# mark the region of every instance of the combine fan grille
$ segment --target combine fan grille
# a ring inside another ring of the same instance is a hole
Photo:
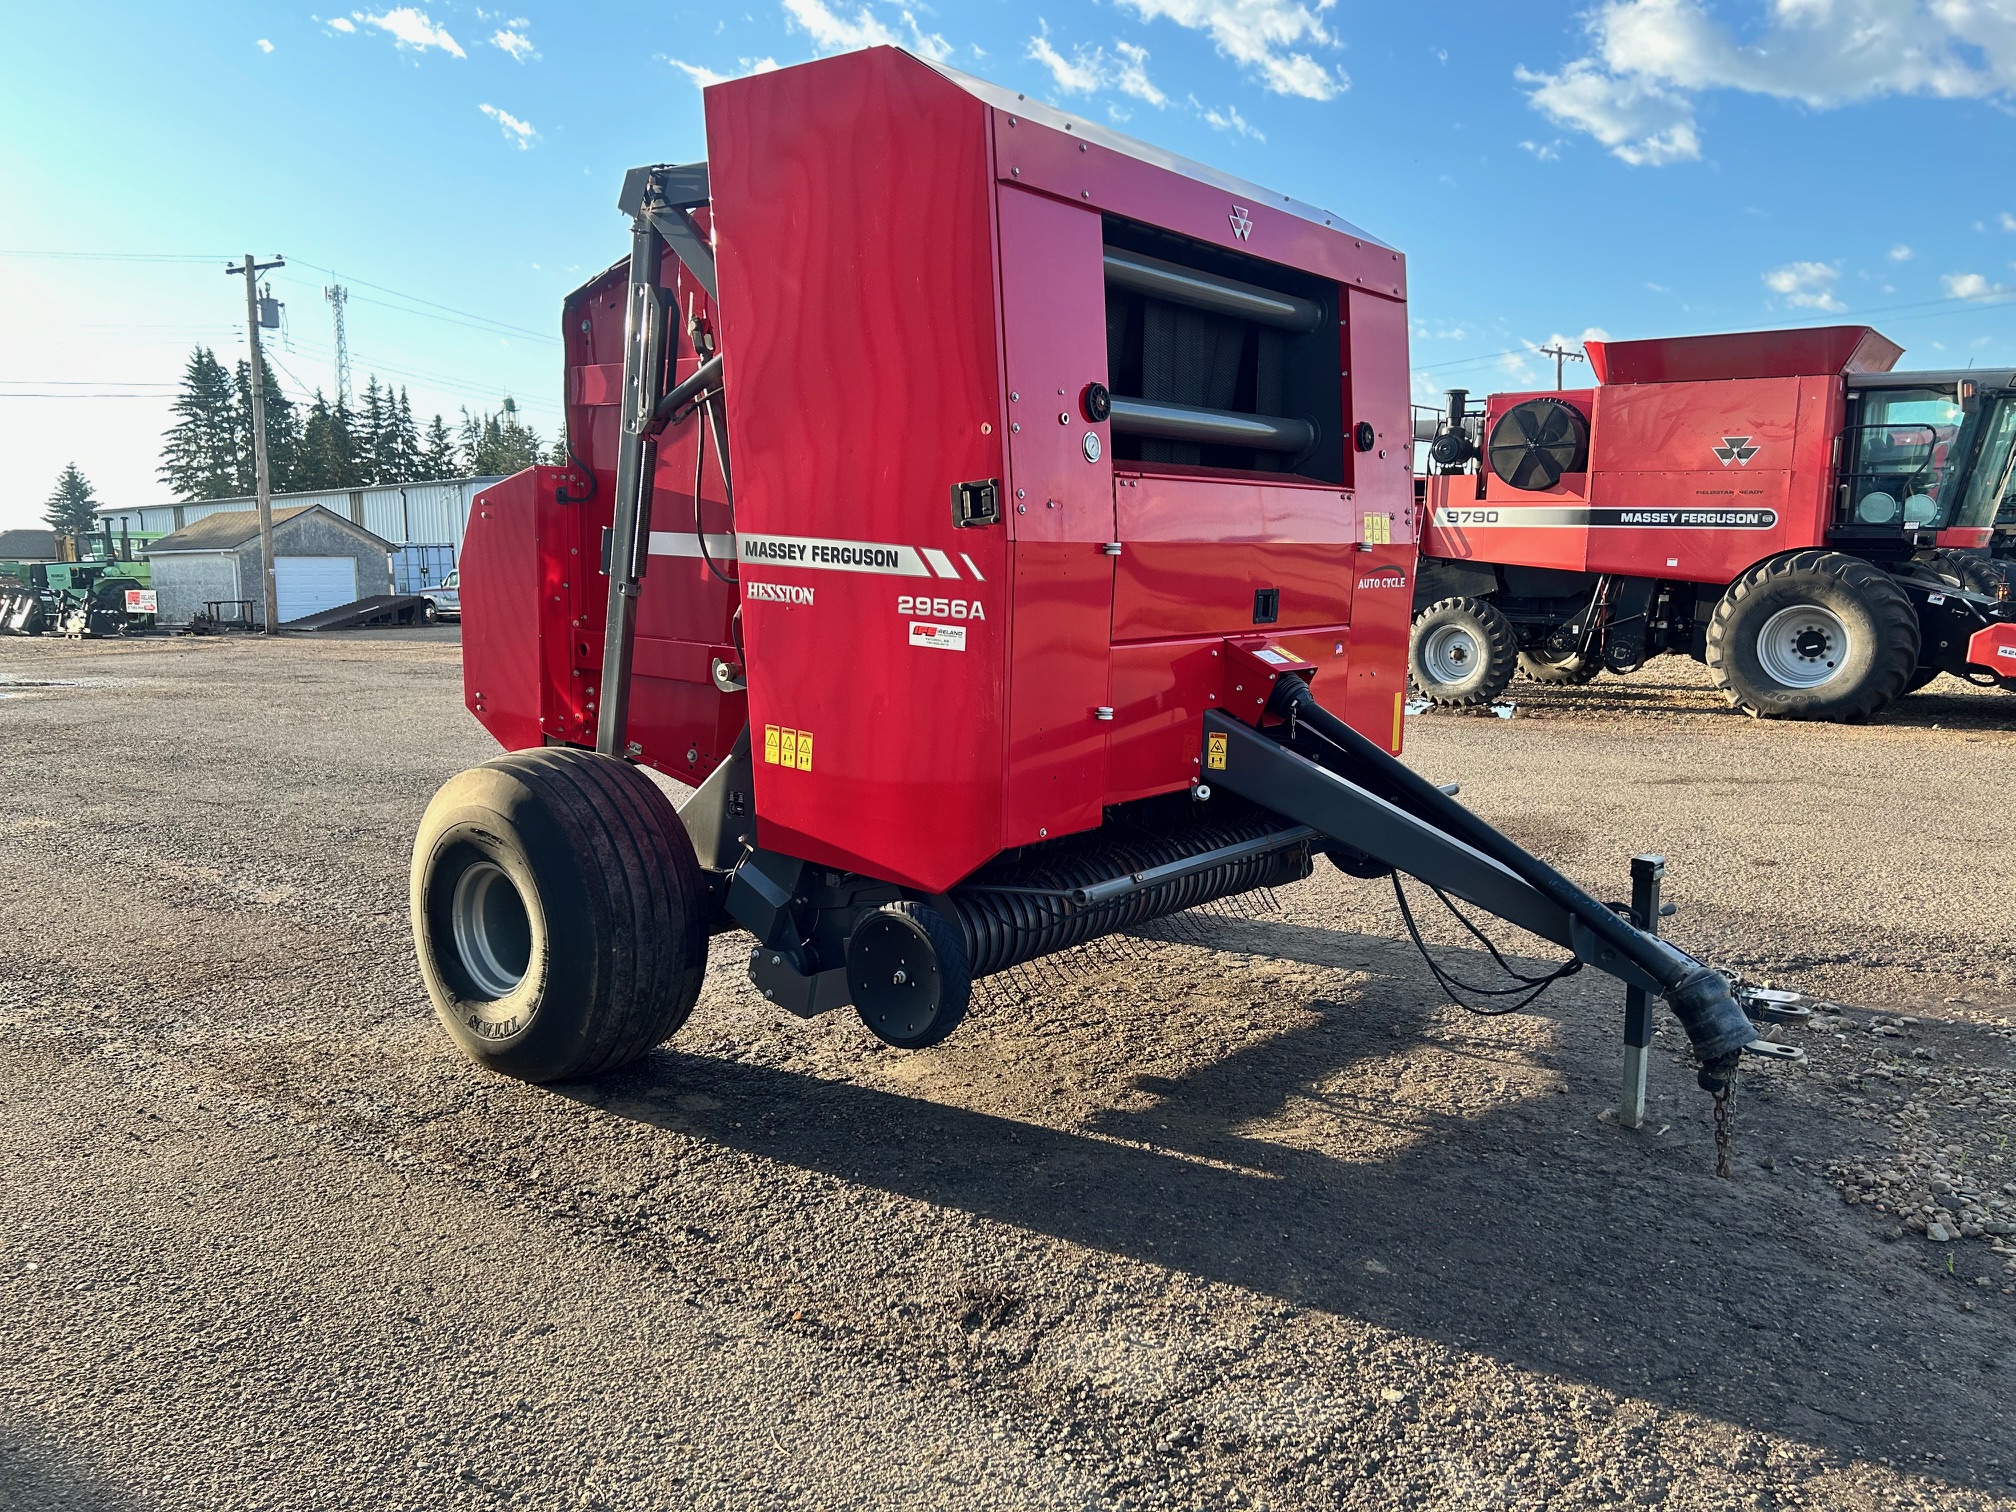
[[[1588,427],[1582,412],[1564,400],[1548,397],[1524,400],[1506,411],[1491,429],[1488,456],[1492,471],[1511,487],[1537,492],[1554,487],[1564,474],[1585,471],[1588,464]]]

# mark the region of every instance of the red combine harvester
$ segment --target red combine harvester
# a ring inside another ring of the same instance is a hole
[[[1478,411],[1452,390],[1446,412],[1416,429],[1430,449],[1410,669],[1420,693],[1441,704],[1471,705],[1495,700],[1521,666],[1539,682],[1583,683],[1602,671],[1631,672],[1662,652],[1688,653],[1711,667],[1733,705],[1757,717],[1862,720],[1944,672],[2016,690],[2016,618],[2001,562],[1988,555],[1998,516],[2016,521],[2016,372],[1892,372],[1901,349],[1868,327],[1842,327],[1586,344],[1599,388],[1492,395]]]
[[[708,88],[707,163],[633,170],[620,200],[633,222],[631,256],[569,297],[564,313],[571,468],[532,468],[478,496],[462,561],[467,706],[510,753],[451,779],[431,803],[415,845],[411,895],[417,947],[432,1002],[457,1044],[481,1065],[534,1081],[588,1076],[635,1061],[681,1026],[699,994],[710,935],[739,928],[754,936],[749,973],[766,998],[801,1017],[852,1004],[871,1031],[899,1048],[932,1045],[959,1024],[975,979],[1177,911],[1306,876],[1316,855],[1361,878],[1407,873],[1552,940],[1640,993],[1627,1042],[1645,1054],[1644,993],[1669,998],[1717,1088],[1756,1037],[1757,997],[1656,937],[1656,868],[1641,860],[1637,928],[1399,763],[1412,520],[1403,261],[1341,220],[898,51],[882,47]],[[695,786],[676,812],[640,765]]]

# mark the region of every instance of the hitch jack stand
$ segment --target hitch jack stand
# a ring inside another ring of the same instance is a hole
[[[1622,1090],[1617,1119],[1622,1128],[1641,1128],[1646,1116],[1648,1064],[1652,1035],[1651,1005],[1648,994],[1638,986],[1627,985],[1625,996],[1624,1054]],[[1634,857],[1631,862],[1633,923],[1643,932],[1658,934],[1665,857],[1651,854]]]

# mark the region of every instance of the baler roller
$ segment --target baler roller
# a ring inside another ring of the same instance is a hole
[[[1115,434],[1184,441],[1302,455],[1314,448],[1317,428],[1307,419],[1250,414],[1138,397],[1114,395],[1111,399],[1111,425]]]
[[[1322,307],[1311,300],[1204,272],[1197,269],[1108,246],[1104,251],[1105,283],[1154,298],[1299,334],[1314,331],[1322,320]]]

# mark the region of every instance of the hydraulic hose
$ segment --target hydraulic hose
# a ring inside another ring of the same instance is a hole
[[[1685,1029],[1701,1063],[1699,1080],[1704,1089],[1717,1092],[1726,1086],[1743,1048],[1759,1036],[1734,998],[1730,982],[1724,975],[1639,929],[1323,708],[1301,677],[1282,677],[1270,698],[1267,712],[1310,730],[1351,759],[1373,790],[1502,865],[1580,923],[1599,940],[1661,985],[1662,993]],[[1348,844],[1350,836],[1331,837]]]

